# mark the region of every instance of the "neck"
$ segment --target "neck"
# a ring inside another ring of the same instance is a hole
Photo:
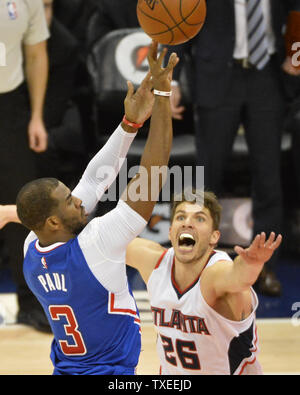
[[[64,232],[50,233],[45,234],[44,232],[36,232],[39,241],[39,245],[42,247],[47,247],[53,244],[60,242],[64,243],[76,237],[76,235]]]
[[[174,273],[174,277],[176,282],[180,287],[182,289],[186,288],[189,285],[199,276],[200,276],[207,263],[210,256],[213,251],[213,247],[209,247],[201,257],[190,262],[181,262],[175,255]]]

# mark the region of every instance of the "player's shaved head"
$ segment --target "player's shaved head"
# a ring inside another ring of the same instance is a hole
[[[20,220],[24,226],[33,231],[42,229],[47,218],[53,214],[54,209],[58,207],[59,201],[53,197],[53,191],[59,186],[59,180],[52,178],[41,178],[30,182],[23,186],[18,194],[16,203],[17,207],[17,213]]]

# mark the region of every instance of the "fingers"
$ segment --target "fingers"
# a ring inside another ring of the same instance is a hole
[[[263,232],[261,232],[259,239],[259,247],[263,248],[265,245],[266,238],[266,234]]]
[[[146,88],[151,90],[153,88],[153,84],[151,71],[149,71],[146,76],[143,80],[140,86],[142,88]]]
[[[147,56],[148,62],[150,66],[150,68],[153,64],[153,60],[157,61],[157,55],[158,43],[154,41],[152,41],[149,47],[149,51]]]
[[[280,245],[282,241],[282,236],[283,235],[279,234],[276,239],[272,244],[271,247],[273,250],[277,249]]]
[[[40,132],[38,131],[34,132],[34,131],[29,134],[29,145],[30,149],[37,153],[40,153],[46,151],[48,143],[48,137],[46,133]]]
[[[274,241],[275,237],[275,233],[273,232],[272,231],[268,239],[265,243],[264,246],[268,248],[270,248],[272,244]]]
[[[157,62],[160,67],[162,67],[163,61],[165,56],[167,52],[167,48],[163,48],[163,49],[160,54],[158,59]]]
[[[134,92],[134,87],[131,81],[127,81],[127,84],[128,88],[126,98],[131,98],[133,96]]]
[[[167,64],[166,70],[169,72],[171,72],[177,64],[179,61],[179,59],[176,53],[172,53],[169,59],[168,66]]]
[[[35,137],[33,134],[29,134],[29,147],[31,150],[35,150],[36,146],[36,142]]]
[[[163,61],[168,50],[166,47],[163,48],[157,60],[158,52],[158,43],[154,41],[152,41],[148,55],[148,60],[150,67],[153,66],[153,62],[154,60],[161,69],[163,62]],[[168,73],[172,72],[172,71],[179,61],[179,58],[178,58],[176,53],[172,53],[169,59],[166,69]]]
[[[35,139],[35,143],[33,147],[32,146],[32,150],[36,152],[37,153],[41,153],[46,151],[47,147],[47,140],[43,138],[36,137]]]
[[[255,249],[260,247],[261,234],[260,236],[259,234],[257,235],[256,236],[252,242],[249,248]]]
[[[235,246],[234,248],[234,252],[235,250],[236,254],[241,255],[241,256],[245,254],[246,252],[243,248],[239,246]]]
[[[185,107],[183,106],[171,106],[172,116],[174,119],[181,120],[183,119],[183,114],[185,110]]]
[[[260,248],[268,248],[274,250],[278,248],[282,241],[282,236],[283,235],[279,234],[276,239],[275,238],[276,236],[274,232],[271,232],[269,237],[266,241],[266,236],[265,232],[261,232],[263,233],[257,235],[251,245],[251,247]]]

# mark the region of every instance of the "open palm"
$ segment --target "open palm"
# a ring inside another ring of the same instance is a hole
[[[127,95],[124,102],[126,119],[132,122],[139,123],[143,123],[151,116],[154,103],[154,95],[152,91],[153,86],[150,71],[144,79],[139,87],[135,93],[134,91],[134,87],[131,81],[127,81],[128,89]]]
[[[266,241],[266,235],[263,231],[262,233],[257,235],[249,247],[245,249],[237,245],[234,249],[237,254],[241,256],[244,261],[249,264],[262,264],[268,261],[272,256],[274,252],[279,246],[282,240],[282,236],[279,234],[275,240],[275,233],[272,231],[269,237]]]

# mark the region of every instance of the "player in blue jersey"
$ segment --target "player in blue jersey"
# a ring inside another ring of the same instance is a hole
[[[172,123],[169,96],[172,72],[178,61],[176,54],[172,55],[166,68],[161,67],[166,50],[157,56],[157,44],[153,42],[150,47],[148,59],[151,73],[145,79],[135,94],[130,82],[125,103],[125,118],[104,147],[91,161],[73,193],[57,179],[39,179],[25,185],[19,193],[17,199],[17,213],[22,223],[32,231],[26,239],[24,249],[24,276],[30,288],[44,308],[54,335],[50,356],[54,366],[54,374],[134,374],[139,358],[141,343],[139,313],[127,280],[125,264],[126,247],[146,226],[164,181],[152,180],[151,166],[164,166],[168,164],[172,140]],[[150,116],[152,111],[149,135],[141,161],[141,172],[130,182],[115,209],[103,216],[92,220],[87,225],[87,214],[92,211],[106,189],[113,181],[126,155],[138,127]],[[147,199],[133,198],[137,183],[148,192]],[[101,168],[105,165],[115,170],[114,176],[102,177]]]

